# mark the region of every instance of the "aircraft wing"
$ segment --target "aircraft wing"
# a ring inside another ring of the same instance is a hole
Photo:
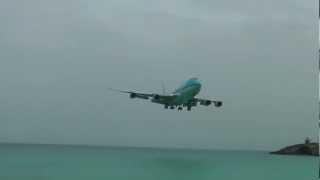
[[[130,98],[134,98],[149,99],[150,97],[154,97],[154,94],[147,93],[143,93],[132,91],[125,91],[121,90],[113,89],[110,88],[109,90],[115,91],[117,92],[130,94]]]
[[[216,100],[212,100],[204,99],[194,98],[194,101],[198,103],[199,101],[200,105],[207,106],[211,105],[212,104],[216,107],[220,107],[224,104],[222,103],[224,102]]]
[[[121,93],[125,93],[129,94],[130,98],[134,98],[147,99],[152,98],[153,102],[157,103],[164,104],[172,100],[177,96],[173,95],[163,95],[151,93],[144,93],[133,91],[126,91],[114,89],[110,89],[108,90],[116,91]]]

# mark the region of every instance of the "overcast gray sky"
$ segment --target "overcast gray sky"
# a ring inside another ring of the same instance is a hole
[[[267,1],[247,0],[240,1],[220,0],[209,1],[187,0],[142,0],[138,1],[124,0],[91,1],[79,0],[57,0],[53,1],[39,0],[22,1],[18,0],[0,0],[0,141],[11,142],[54,143],[165,147],[230,149],[276,149],[286,145],[303,141],[305,137],[309,136],[316,140],[317,134],[317,79],[318,19],[317,5],[313,1],[295,0],[271,0]],[[199,107],[190,112],[181,112],[166,110],[161,106],[141,100],[130,100],[127,96],[108,91],[108,87],[155,92],[161,92],[161,81],[164,81],[168,90],[173,90],[183,81],[194,76],[200,77],[204,87],[199,96],[206,98],[216,98],[224,101],[225,106],[220,109],[209,107]]]

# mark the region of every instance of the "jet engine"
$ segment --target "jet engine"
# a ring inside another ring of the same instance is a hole
[[[130,98],[132,99],[137,97],[137,94],[135,93],[130,93]]]
[[[215,101],[214,103],[215,107],[221,107],[223,105],[222,101]]]
[[[201,101],[200,104],[203,105],[208,106],[212,104],[213,103],[209,100],[204,100],[206,101]]]
[[[154,100],[159,100],[160,99],[160,95],[156,94],[154,94],[153,97]]]

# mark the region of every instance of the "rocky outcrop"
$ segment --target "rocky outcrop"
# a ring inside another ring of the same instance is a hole
[[[319,144],[317,143],[310,143],[306,144],[298,144],[286,147],[278,151],[271,152],[271,154],[291,155],[306,155],[315,156],[319,156]]]

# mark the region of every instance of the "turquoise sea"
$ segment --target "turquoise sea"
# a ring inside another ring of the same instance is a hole
[[[287,156],[271,155],[266,152],[250,151],[219,151],[185,150],[150,149],[144,148],[117,148],[95,147],[65,146],[57,145],[26,145],[0,144],[0,180],[86,180],[90,179],[99,180],[130,180],[134,179],[141,180],[242,180],[310,180],[317,179],[318,168],[317,157],[295,156]]]

